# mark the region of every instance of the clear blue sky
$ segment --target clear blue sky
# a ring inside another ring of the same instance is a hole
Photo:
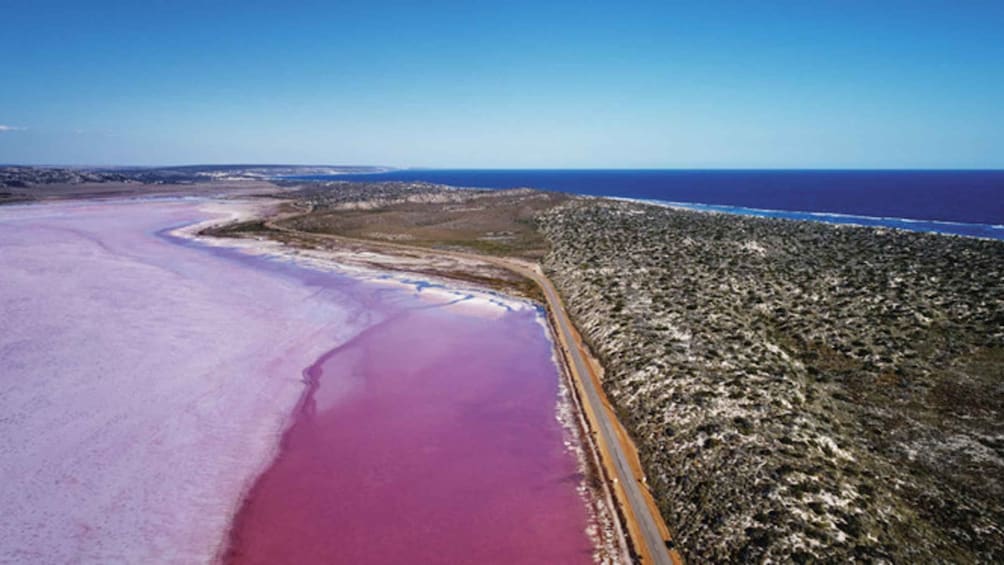
[[[86,164],[159,164],[241,162],[367,164],[440,167],[717,167],[1004,168],[1004,1],[926,1],[602,2],[336,2],[90,1],[0,0],[0,162]]]

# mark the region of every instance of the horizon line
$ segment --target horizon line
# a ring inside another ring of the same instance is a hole
[[[473,167],[451,166],[411,166],[403,167],[388,165],[289,163],[238,163],[219,162],[217,163],[187,163],[150,165],[55,163],[0,163],[0,167],[103,169],[159,169],[213,167],[247,167],[354,168],[384,169],[363,174],[415,171],[610,171],[665,171],[696,172],[711,171],[736,172],[761,171],[850,172],[927,172],[966,172],[970,171],[989,172],[1004,172],[1004,166],[996,167],[804,167],[696,167],[678,166],[656,167]]]

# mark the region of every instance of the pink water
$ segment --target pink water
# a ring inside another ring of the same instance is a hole
[[[401,305],[402,311],[325,356],[308,371],[315,387],[297,411],[295,423],[284,436],[281,454],[255,485],[235,523],[227,561],[234,563],[559,563],[590,562],[593,548],[585,532],[588,521],[583,501],[575,490],[581,480],[575,461],[563,446],[564,431],[555,416],[558,381],[549,343],[532,310],[511,312],[494,319],[413,304]]]

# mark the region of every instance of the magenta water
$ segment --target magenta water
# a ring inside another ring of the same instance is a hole
[[[483,306],[465,311],[411,299],[387,307],[386,320],[321,358],[308,372],[312,386],[284,438],[279,456],[253,487],[234,525],[227,561],[234,563],[591,563],[593,547],[586,533],[588,517],[578,488],[582,481],[575,459],[563,445],[566,434],[554,415],[559,397],[558,376],[551,357],[551,346],[533,308],[501,313],[496,306]]]

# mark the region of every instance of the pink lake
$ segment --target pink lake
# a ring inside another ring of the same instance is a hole
[[[392,563],[591,563],[594,549],[579,463],[567,444],[576,440],[557,418],[563,395],[548,333],[536,308],[524,302],[372,273],[351,273],[168,235],[168,228],[217,217],[235,205],[201,201],[171,200],[38,205],[0,208],[3,327],[0,336],[0,467],[5,481],[0,482],[0,559],[24,563],[91,562]]]
[[[315,387],[298,411],[294,425],[287,431],[279,457],[257,482],[236,521],[228,561],[236,563],[590,563],[593,548],[585,533],[588,517],[576,488],[583,479],[563,443],[565,433],[555,416],[558,391],[550,344],[533,311],[512,312],[494,319],[416,304],[397,314],[323,357],[310,371]]]

